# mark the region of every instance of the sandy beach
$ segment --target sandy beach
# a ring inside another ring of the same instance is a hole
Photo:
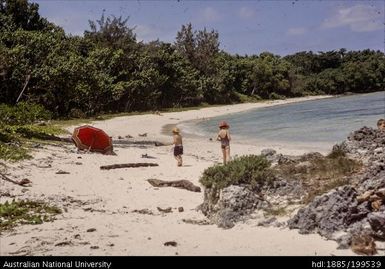
[[[253,218],[230,229],[219,228],[215,225],[202,225],[186,223],[185,220],[206,220],[205,216],[195,208],[203,202],[203,192],[194,192],[170,187],[155,188],[145,180],[153,178],[163,180],[188,180],[199,186],[199,178],[204,169],[222,161],[219,143],[208,138],[184,137],[183,167],[177,167],[172,154],[172,146],[153,146],[143,147],[123,145],[115,145],[116,156],[108,156],[95,153],[78,153],[74,145],[69,144],[64,146],[42,145],[33,152],[34,159],[14,164],[9,164],[9,176],[16,179],[29,178],[32,182],[31,187],[22,187],[1,180],[2,193],[9,193],[10,196],[1,195],[0,203],[13,199],[34,199],[47,201],[63,209],[63,214],[58,215],[54,222],[46,222],[40,225],[24,225],[3,233],[0,238],[0,255],[124,255],[277,255],[355,255],[351,250],[337,250],[337,242],[325,240],[317,234],[301,235],[298,231],[285,228],[266,228],[257,226],[258,218]],[[94,122],[93,126],[104,129],[114,140],[129,135],[137,138],[171,143],[172,137],[164,132],[170,126],[177,125],[182,122],[244,111],[255,108],[316,99],[321,97],[307,97],[284,100],[206,108],[181,112],[118,117],[109,120]],[[238,142],[235,135],[231,145],[231,155],[259,154],[263,148],[272,148],[283,154],[297,155],[314,150],[314,145],[303,147],[265,143],[260,145],[250,145]],[[100,166],[105,165],[132,162],[155,162],[160,166],[150,167],[100,170]],[[165,213],[158,211],[157,207],[163,208],[172,207],[172,213]],[[170,240],[177,243],[176,247],[163,245]],[[148,214],[142,214],[132,211],[147,209]],[[145,153],[155,159],[141,158]],[[70,174],[56,174],[59,169]],[[147,132],[147,138],[138,136]],[[183,207],[183,212],[178,211],[178,207]],[[72,132],[73,126],[67,129]],[[330,149],[325,148],[323,153]]]

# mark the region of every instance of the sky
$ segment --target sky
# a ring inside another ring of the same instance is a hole
[[[236,1],[226,0],[208,0],[204,1],[194,0],[124,0],[116,1],[94,0],[33,0],[29,2],[39,3],[39,14],[52,22],[64,28],[67,33],[74,35],[82,35],[84,31],[90,29],[88,20],[97,21],[104,12],[105,16],[129,17],[127,24],[131,28],[135,27],[134,31],[138,41],[148,42],[158,39],[165,42],[174,43],[176,35],[183,25],[191,23],[194,30],[215,30],[219,32],[220,48],[232,54],[247,55],[259,54],[266,51],[283,56],[301,51],[310,51],[314,52],[336,50],[343,48],[350,50],[357,50],[370,49],[384,51],[385,40],[384,31],[385,16],[384,11],[385,1],[381,0],[374,1],[348,0],[343,1],[335,0],[240,0]]]

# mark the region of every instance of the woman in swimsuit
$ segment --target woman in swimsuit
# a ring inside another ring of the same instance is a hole
[[[229,160],[230,162],[230,142],[231,138],[229,130],[229,126],[227,122],[226,121],[222,121],[221,123],[220,121],[219,127],[220,129],[217,136],[217,140],[221,141],[221,147],[223,155],[223,164],[226,164]]]

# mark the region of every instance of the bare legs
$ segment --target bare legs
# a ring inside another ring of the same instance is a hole
[[[182,166],[182,156],[180,155],[176,155],[178,156],[175,156],[176,161],[177,159],[177,164],[178,166]]]
[[[223,160],[223,164],[225,164],[230,161],[230,148],[231,147],[227,146],[224,148],[222,147]]]

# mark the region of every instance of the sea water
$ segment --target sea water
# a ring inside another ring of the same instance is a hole
[[[330,145],[341,142],[348,136],[351,131],[356,130],[364,126],[376,128],[376,123],[379,118],[385,118],[385,91],[374,93],[344,96],[280,105],[270,107],[253,109],[248,111],[220,116],[203,121],[195,121],[183,123],[181,126],[185,132],[207,137],[214,137],[218,130],[218,122],[225,119],[230,125],[230,133],[240,142],[246,142],[261,143],[261,141],[268,141],[271,143],[292,143],[296,144],[305,143],[316,143]]]

